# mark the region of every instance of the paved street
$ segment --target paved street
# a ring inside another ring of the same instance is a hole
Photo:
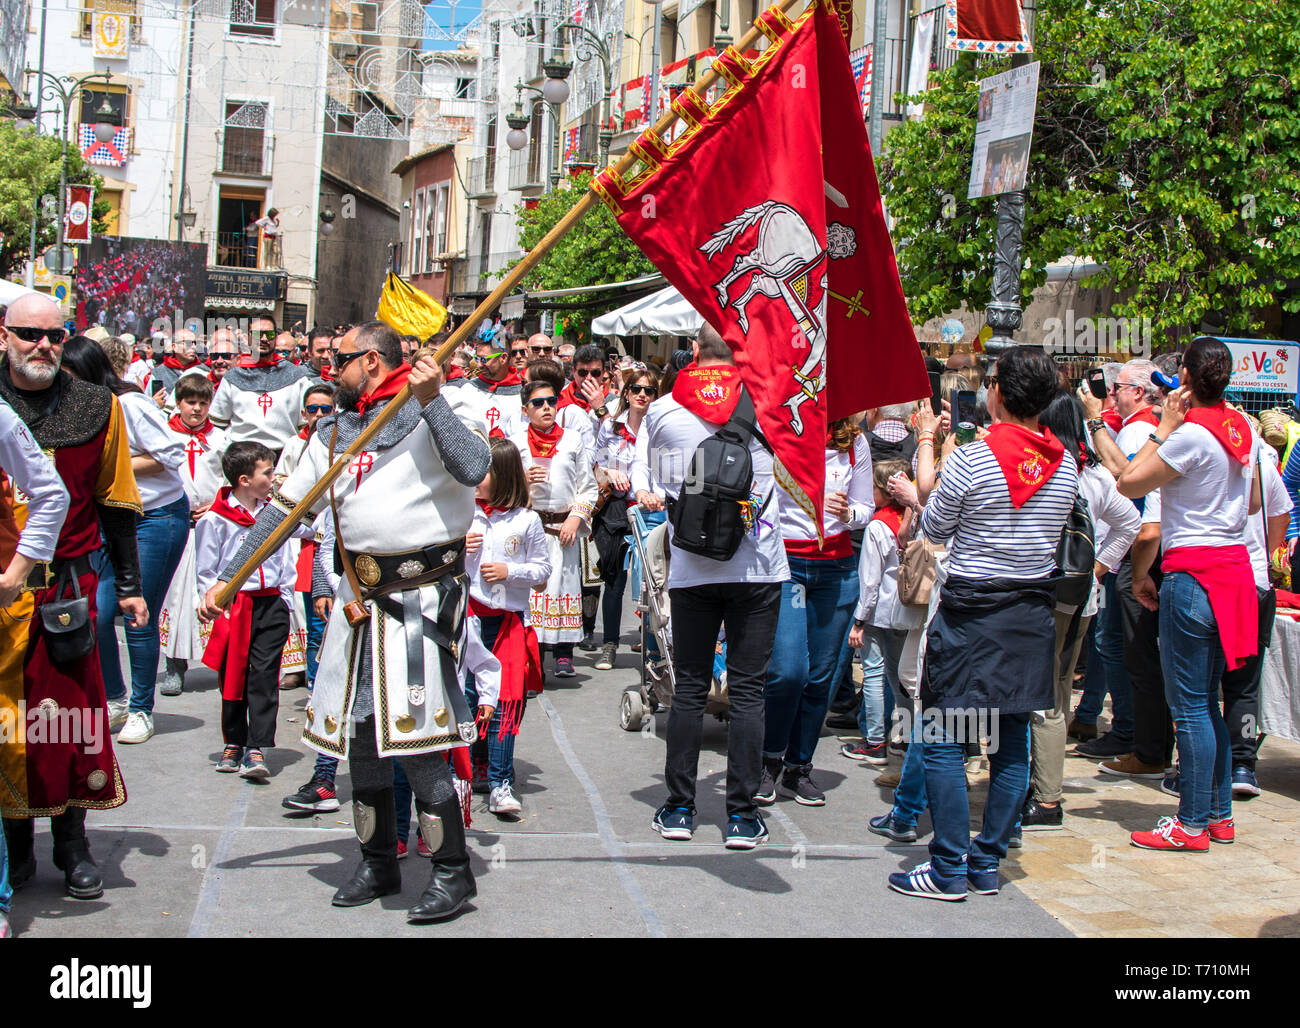
[[[1003,870],[1011,884],[997,897],[973,897],[959,905],[910,900],[885,889],[886,874],[924,859],[924,845],[895,846],[865,831],[865,818],[886,811],[889,793],[873,785],[876,774],[841,757],[834,736],[825,735],[817,757],[828,806],[808,809],[784,799],[767,815],[772,841],[751,853],[726,851],[722,843],[725,727],[711,718],[706,727],[696,840],[666,843],[650,830],[650,819],[663,795],[664,713],[651,732],[627,733],[618,728],[618,696],[637,681],[636,656],[622,650],[615,672],[595,672],[589,655],[577,657],[578,678],[553,684],[527,711],[515,757],[525,817],[517,824],[499,823],[477,796],[470,837],[479,894],[473,911],[441,927],[408,927],[403,914],[426,886],[428,866],[413,853],[403,864],[403,893],[359,909],[335,910],[328,901],[357,861],[346,772],[338,780],[343,807],[335,814],[293,817],[279,803],[309,776],[313,756],[297,744],[307,692],[282,693],[278,747],[267,755],[275,776],[266,785],[212,772],[220,750],[219,699],[211,671],[192,669],[183,697],[158,699],[157,734],[147,745],[118,747],[130,799],[124,807],[88,817],[92,849],[104,872],[106,893],[98,902],[65,899],[60,875],[49,862],[48,821],[38,828],[38,875],[15,899],[12,919],[19,933],[30,937],[512,935],[684,936],[697,935],[1061,936],[1071,934],[1297,934],[1297,816],[1300,806],[1300,747],[1267,743],[1261,776],[1284,790],[1238,807],[1239,843],[1202,857],[1138,853],[1127,846],[1127,832],[1173,807],[1153,785],[1101,780],[1077,757],[1066,766],[1070,832],[1032,835]],[[1235,920],[1219,910],[1189,914],[1200,902],[1234,906]]]

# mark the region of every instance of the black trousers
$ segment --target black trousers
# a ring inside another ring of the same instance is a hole
[[[665,776],[668,792],[667,806],[694,809],[704,711],[713,675],[713,665],[719,629],[725,626],[727,679],[730,704],[726,806],[728,816],[755,817],[753,798],[759,784],[764,727],[764,688],[775,636],[782,591],[780,584],[718,583],[670,590],[676,689],[668,719]]]
[[[1231,742],[1233,768],[1244,766],[1254,772],[1257,750],[1262,740],[1259,723],[1259,694],[1263,657],[1271,641],[1273,623],[1276,615],[1276,594],[1273,589],[1261,590],[1257,589],[1259,604],[1259,632],[1257,653],[1238,669],[1225,672],[1221,681],[1225,719]]]
[[[1144,763],[1166,767],[1172,756],[1175,738],[1170,710],[1165,695],[1158,643],[1159,612],[1147,610],[1132,594],[1132,565],[1126,558],[1116,570],[1116,592],[1120,602],[1124,645],[1124,666],[1132,684],[1134,711],[1134,755]],[[1153,566],[1151,575],[1158,588],[1161,578],[1158,566]]]
[[[249,656],[243,699],[235,701],[222,699],[222,729],[225,744],[243,747],[261,748],[274,746],[278,703],[281,654],[287,642],[290,625],[290,613],[280,596],[253,597],[252,624]]]

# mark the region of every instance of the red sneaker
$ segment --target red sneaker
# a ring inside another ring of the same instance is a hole
[[[433,853],[426,844],[422,835],[418,835],[417,840],[417,853],[419,857],[428,859],[433,857]]]
[[[1196,835],[1187,834],[1176,816],[1161,818],[1153,832],[1131,832],[1131,845],[1144,849],[1203,853],[1208,851],[1210,836],[1208,830]]]
[[[1211,841],[1216,843],[1227,844],[1233,843],[1235,839],[1235,828],[1233,818],[1228,817],[1218,821],[1210,821],[1208,828],[1208,833]]]
[[[408,854],[407,845],[404,841],[397,841],[397,851],[396,856],[398,860],[406,858]]]

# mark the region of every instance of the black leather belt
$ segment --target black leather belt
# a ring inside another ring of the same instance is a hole
[[[363,598],[368,599],[418,587],[449,574],[460,574],[464,572],[464,538],[446,543],[398,554],[375,554],[350,552],[357,578],[363,589]]]
[[[60,573],[65,571],[79,578],[93,570],[90,555],[86,554],[69,560],[56,560],[36,563],[26,579],[25,588],[31,591],[39,591],[51,587]]]

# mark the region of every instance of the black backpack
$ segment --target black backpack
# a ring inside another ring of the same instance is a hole
[[[1076,493],[1073,506],[1067,518],[1058,543],[1056,555],[1056,600],[1059,605],[1080,607],[1087,601],[1095,580],[1095,526],[1086,500],[1081,491]]]
[[[754,421],[754,405],[747,391],[743,391],[729,421],[699,444],[693,456],[676,501],[670,505],[669,515],[673,531],[671,543],[679,549],[718,561],[727,561],[735,555],[747,531],[742,504],[748,503],[753,482],[753,472],[749,441],[756,437],[765,448],[771,450]]]

